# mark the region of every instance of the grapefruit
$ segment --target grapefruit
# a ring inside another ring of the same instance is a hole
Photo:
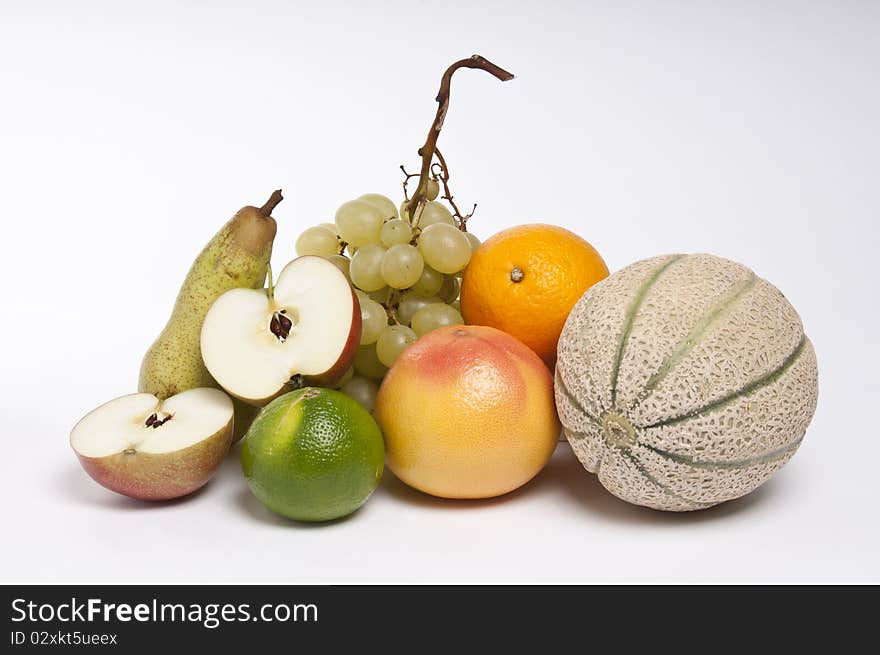
[[[505,494],[528,482],[543,468],[555,448],[560,430],[554,402],[552,377],[541,359],[519,340],[492,327],[457,325],[434,330],[406,348],[389,370],[378,392],[375,414],[386,440],[388,467],[405,483],[428,494],[448,498],[486,498]]]

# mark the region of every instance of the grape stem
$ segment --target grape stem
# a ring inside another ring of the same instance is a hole
[[[477,207],[477,203],[474,204],[470,212],[463,215],[454,201],[448,184],[450,177],[449,171],[446,162],[439,149],[435,147],[435,154],[437,161],[432,166],[432,175],[443,185],[443,194],[441,197],[449,203],[453,210],[453,216],[457,227],[462,231],[467,231],[467,222],[473,215]]]
[[[396,306],[394,302],[396,299],[396,289],[389,287],[386,296],[386,301],[382,304],[391,322],[395,325],[399,324],[396,313]]]
[[[479,55],[475,54],[468,58],[457,61],[447,68],[442,77],[439,90],[436,99],[438,107],[434,120],[430,128],[424,145],[419,149],[418,153],[422,160],[418,186],[408,204],[410,215],[416,225],[421,212],[420,208],[427,200],[427,188],[431,173],[431,166],[436,150],[436,146],[449,106],[452,76],[459,68],[467,68],[483,70],[491,74],[501,81],[509,81],[515,76]]]

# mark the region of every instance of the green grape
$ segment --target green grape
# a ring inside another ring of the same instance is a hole
[[[387,302],[389,293],[389,287],[384,286],[378,290],[369,293],[368,297],[380,304],[384,304]]]
[[[386,327],[380,335],[376,344],[376,352],[379,359],[384,365],[390,367],[407,346],[418,338],[416,334],[410,327],[402,325],[392,325]]]
[[[463,232],[453,226],[442,223],[435,223],[422,230],[418,242],[419,249],[426,263],[439,272],[446,274],[453,274],[465,268],[470,259],[471,253],[470,242]]]
[[[408,244],[397,244],[388,249],[383,256],[381,264],[381,273],[385,283],[392,288],[401,289],[409,287],[418,281],[422,273],[424,266],[423,258],[416,248]]]
[[[333,388],[335,389],[339,389],[349,382],[353,378],[354,372],[353,366],[348,368],[341,378],[334,383]]]
[[[412,237],[412,229],[409,223],[401,219],[398,218],[387,221],[383,225],[380,232],[380,238],[383,245],[389,248],[398,244],[408,244]]]
[[[427,333],[438,328],[451,325],[463,324],[463,320],[460,314],[450,306],[443,303],[433,303],[423,307],[416,312],[412,319],[412,328],[418,336],[422,336]]]
[[[460,315],[461,313],[461,309],[460,300],[455,300],[454,302],[450,303],[449,302],[450,308],[451,307],[456,310]]]
[[[368,298],[360,301],[362,329],[360,344],[365,345],[375,343],[381,333],[388,325],[388,320],[386,312],[383,306],[374,300]]]
[[[299,256],[312,255],[323,257],[339,253],[339,243],[335,231],[328,230],[322,226],[314,226],[303,231],[297,240],[295,245],[296,251]]]
[[[323,227],[338,235],[337,230],[335,223],[322,223],[318,224],[319,227]]]
[[[400,323],[409,325],[411,322],[415,313],[420,309],[430,304],[442,302],[439,297],[434,296],[428,297],[422,297],[411,292],[406,292],[401,298],[397,306],[396,315],[397,319]]]
[[[454,226],[454,220],[452,214],[442,203],[434,201],[428,201],[423,204],[419,218],[419,226],[423,228],[430,224],[439,223],[445,223]],[[412,222],[411,212],[405,207],[410,200],[405,200],[401,203],[400,210],[401,217],[409,222]]]
[[[379,211],[383,220],[396,219],[399,217],[397,209],[393,201],[385,196],[380,194],[373,193],[369,193],[361,196],[357,199],[369,204]]]
[[[440,188],[438,180],[433,179],[429,179],[427,183],[426,190],[426,196],[428,200],[433,201],[438,197]]]
[[[347,279],[350,279],[350,260],[343,255],[337,254],[334,254],[324,257],[329,261],[335,265],[339,270],[343,272]]]
[[[437,223],[443,223],[454,227],[454,220],[452,214],[441,202],[432,201],[426,203],[423,207],[421,215],[419,217],[418,225],[423,229],[428,226]]]
[[[436,295],[443,284],[444,276],[428,266],[424,266],[419,280],[410,287],[409,291],[418,296],[423,297],[428,297]]]
[[[443,283],[437,295],[440,297],[443,302],[450,303],[456,300],[458,297],[460,289],[460,280],[455,276],[446,276],[443,281]]]
[[[382,276],[381,267],[382,259],[385,253],[385,249],[377,243],[371,243],[360,247],[351,259],[350,274],[352,283],[360,289],[369,292],[378,290],[385,286],[385,282]]]
[[[357,351],[354,358],[354,366],[355,372],[365,377],[372,379],[380,379],[385,375],[387,368],[378,358],[374,344],[360,346]]]
[[[412,218],[407,206],[410,200],[404,199],[401,203],[399,207],[399,214],[400,218],[406,221],[411,223]]]
[[[364,377],[359,376],[355,376],[340,388],[342,392],[360,404],[371,413],[375,408],[376,397],[378,392],[378,386],[374,381]]]
[[[353,200],[343,204],[336,212],[335,221],[340,238],[348,243],[358,247],[379,241],[379,235],[384,218],[379,210],[372,205],[362,200]]]
[[[469,241],[471,245],[472,252],[478,248],[481,243],[479,239],[473,233],[469,232],[464,232],[465,235]]]
[[[359,306],[360,307],[367,301],[371,300],[370,296],[365,292],[361,291],[352,285],[352,287],[357,298]]]

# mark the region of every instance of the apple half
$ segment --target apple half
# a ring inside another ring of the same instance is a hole
[[[144,500],[168,500],[189,494],[201,487],[210,479],[222,462],[231,447],[233,428],[233,405],[231,399],[219,389],[197,388],[188,390],[162,401],[152,394],[140,393],[127,395],[110,401],[90,412],[75,425],[70,436],[70,443],[87,473],[96,481],[108,489],[127,496]]]
[[[246,402],[261,406],[283,393],[305,386],[330,386],[344,375],[352,363],[360,341],[361,329],[361,313],[357,298],[345,275],[330,261],[318,256],[304,256],[291,261],[281,272],[273,286],[271,279],[269,289],[233,289],[220,296],[208,311],[203,323],[201,335],[201,351],[205,366],[221,387],[230,394]]]

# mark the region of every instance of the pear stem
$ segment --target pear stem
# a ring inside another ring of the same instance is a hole
[[[262,215],[268,217],[276,206],[283,200],[282,191],[279,189],[274,191],[267,201],[259,210]]]
[[[475,54],[468,58],[460,60],[452,64],[443,74],[436,100],[439,106],[425,142],[418,152],[422,159],[418,185],[408,204],[410,215],[417,226],[420,213],[419,209],[427,200],[427,188],[430,177],[431,164],[434,158],[436,144],[448,110],[451,86],[451,81],[453,73],[460,68],[471,68],[485,71],[502,81],[513,79],[514,75],[496,65],[479,55]]]

